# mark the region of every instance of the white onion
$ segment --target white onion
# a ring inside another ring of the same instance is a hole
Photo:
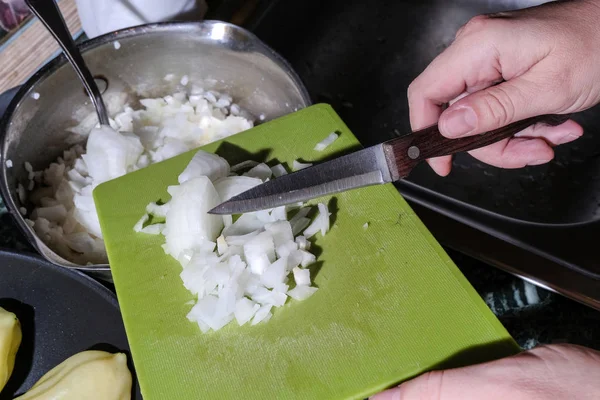
[[[303,233],[305,237],[310,238],[319,231],[320,231],[323,236],[328,232],[330,224],[329,218],[331,214],[329,212],[326,205],[322,203],[318,204],[319,213],[313,222],[305,229]]]
[[[275,252],[273,238],[268,232],[262,232],[251,239],[243,245],[244,249],[244,254],[252,272],[260,276],[265,270],[275,259]]]
[[[300,300],[312,295],[317,289],[311,286],[310,270],[305,269],[316,261],[316,257],[306,250],[311,246],[305,236],[296,236],[294,228],[310,225],[309,213],[311,207],[304,207],[300,204],[289,207],[283,206],[272,209],[243,214],[232,224],[232,218],[226,219],[206,213],[217,203],[269,178],[271,170],[264,164],[258,164],[244,176],[222,176],[230,171],[229,166],[212,168],[222,163],[220,159],[208,157],[201,153],[190,162],[186,169],[189,173],[179,185],[170,186],[166,189],[173,198],[161,207],[152,202],[146,208],[146,213],[133,229],[140,233],[164,234],[166,242],[163,246],[165,252],[178,260],[183,269],[180,275],[185,288],[198,297],[186,318],[197,324],[202,332],[220,329],[235,319],[239,326],[251,321],[252,325],[267,321],[273,316],[272,309],[286,304],[288,296]],[[153,223],[144,227],[149,218],[149,214],[156,216],[165,215],[165,223]],[[323,215],[329,215],[327,209],[319,204],[318,225],[320,230],[323,224]],[[82,249],[92,248],[95,244],[82,241],[73,244]],[[44,219],[45,223],[38,229],[54,234],[48,227],[50,222]],[[288,209],[299,208],[296,214],[288,221],[287,217]],[[293,274],[296,287],[290,291],[288,281]],[[55,206],[51,199],[46,201],[49,207]],[[219,176],[213,185],[210,176]],[[81,203],[87,208],[94,205]]]
[[[293,222],[292,227],[293,234],[296,235],[303,231],[306,228],[310,225],[310,219],[306,218],[303,217],[298,219]]]
[[[233,197],[254,187],[263,183],[261,179],[244,176],[230,176],[219,179],[215,183],[215,188],[219,194],[222,201],[226,201]]]
[[[249,160],[242,162],[231,167],[231,172],[237,172],[244,169],[251,168],[259,164],[258,162],[252,160]]]
[[[169,203],[166,203],[162,205],[159,205],[153,202],[147,205],[146,210],[147,213],[152,215],[156,217],[166,217],[166,215],[169,209],[170,205]]]
[[[314,164],[311,163],[303,163],[299,162],[296,160],[294,160],[293,163],[293,169],[296,171],[310,167]]]
[[[310,279],[310,271],[307,269],[303,269],[296,267],[292,270],[294,277],[294,279],[297,285],[305,285],[309,286],[311,282]]]
[[[229,165],[225,159],[217,155],[200,150],[195,154],[190,162],[181,174],[179,175],[178,180],[180,184],[192,178],[203,176],[207,176],[210,180],[214,182],[219,179],[226,177],[229,173]]]
[[[316,144],[314,150],[317,151],[323,151],[328,147],[336,140],[338,139],[338,134],[334,132],[333,132],[320,142]]]
[[[189,180],[182,184],[179,191],[171,198],[169,210],[166,215],[166,222],[165,231],[166,243],[169,254],[176,258],[182,250],[193,249],[204,241],[215,241],[223,227],[223,219],[217,215],[208,214],[209,210],[220,204],[220,199],[211,181],[206,177],[198,177]]]
[[[110,116],[110,125],[112,129],[98,126],[95,113],[77,112],[73,116],[79,125],[68,128],[66,142],[75,145],[67,150],[43,171],[34,171],[29,162],[25,168],[30,182],[21,184],[17,190],[22,204],[29,198],[33,205],[32,209],[49,206],[40,202],[41,197],[53,199],[65,207],[69,216],[63,220],[51,221],[47,230],[36,231],[47,245],[65,259],[79,264],[108,262],[102,243],[102,235],[92,195],[92,189],[103,182],[193,149],[252,127],[254,122],[244,117],[250,115],[236,107],[236,114],[232,115],[229,104],[233,105],[229,96],[213,92],[207,94],[195,84],[188,93],[179,92],[160,98],[140,99],[141,108],[135,110],[125,102],[131,100],[126,92],[114,92],[106,94],[105,100]],[[66,239],[67,230],[87,233],[91,238],[84,243],[94,243],[93,251],[80,251],[83,247],[77,242],[77,249],[70,247],[75,242]],[[157,217],[163,217],[167,210],[150,206],[153,210],[148,212]],[[175,83],[175,75],[169,74],[164,78]],[[30,190],[29,197],[23,184]],[[75,143],[85,143],[87,149],[80,145]],[[219,172],[216,177],[227,175]],[[181,83],[186,83],[183,76]],[[153,233],[156,228],[149,228]],[[35,219],[32,213],[29,218]]]
[[[304,285],[298,285],[293,289],[289,291],[288,290],[288,295],[294,299],[297,300],[301,301],[306,299],[311,296],[318,290],[316,287],[312,287]]]
[[[271,168],[272,172],[275,177],[279,177],[287,174],[288,173],[285,168],[282,164],[278,164],[272,167]]]
[[[252,325],[256,325],[258,323],[262,321],[268,321],[271,317],[272,315],[270,311],[271,311],[272,305],[264,305],[257,311],[252,322]]]
[[[247,176],[260,179],[264,182],[265,181],[271,178],[271,177],[273,173],[271,169],[267,164],[261,163],[262,164],[258,164],[252,168],[247,172],[243,175]]]
[[[309,250],[310,248],[310,243],[306,238],[306,237],[302,235],[295,237],[295,241],[299,249],[304,250]]]
[[[141,232],[142,229],[144,224],[149,220],[149,216],[146,214],[144,214],[136,223],[133,228],[134,231],[137,232]]]
[[[261,276],[261,282],[268,288],[273,288],[279,284],[283,283],[284,280],[287,275],[287,257],[280,258],[265,269]]]
[[[235,310],[234,314],[237,321],[240,326],[241,326],[248,322],[256,313],[260,309],[260,305],[254,302],[247,298],[243,297],[237,301]]]

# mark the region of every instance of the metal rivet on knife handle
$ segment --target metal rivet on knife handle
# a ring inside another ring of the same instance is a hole
[[[420,151],[418,147],[416,146],[410,146],[407,152],[409,158],[413,159],[413,160],[418,158],[420,154]]]

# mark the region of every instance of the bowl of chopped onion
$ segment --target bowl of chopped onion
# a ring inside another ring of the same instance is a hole
[[[88,272],[100,278],[110,280],[110,270],[92,195],[93,189],[99,184],[239,132],[310,105],[310,99],[301,81],[285,60],[251,33],[232,24],[214,21],[152,24],[122,30],[94,38],[80,46],[84,59],[100,85],[115,135],[89,135],[98,124],[93,106],[64,56],[60,55],[43,67],[23,85],[9,106],[0,124],[0,131],[3,135],[0,186],[5,203],[20,228],[43,257],[55,264]]]

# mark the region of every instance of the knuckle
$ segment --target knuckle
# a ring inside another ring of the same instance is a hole
[[[516,113],[516,107],[513,99],[501,85],[499,85],[489,89],[486,96],[483,97],[486,116],[488,117],[495,126],[504,126],[513,121]]]
[[[484,15],[478,15],[471,18],[467,23],[460,27],[455,36],[455,38],[459,38],[461,36],[475,32],[480,32],[486,29],[489,25],[491,20],[488,16]]]

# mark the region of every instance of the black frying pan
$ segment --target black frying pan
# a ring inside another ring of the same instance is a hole
[[[86,275],[55,266],[37,257],[0,250],[0,306],[16,314],[21,321],[23,334],[23,340],[16,359],[15,369],[5,388],[0,394],[0,400],[11,399],[27,390],[45,373],[75,353],[89,349],[124,352],[129,355],[129,348],[116,297],[112,292]],[[135,378],[132,399],[142,399]],[[130,363],[130,371],[134,372]]]

